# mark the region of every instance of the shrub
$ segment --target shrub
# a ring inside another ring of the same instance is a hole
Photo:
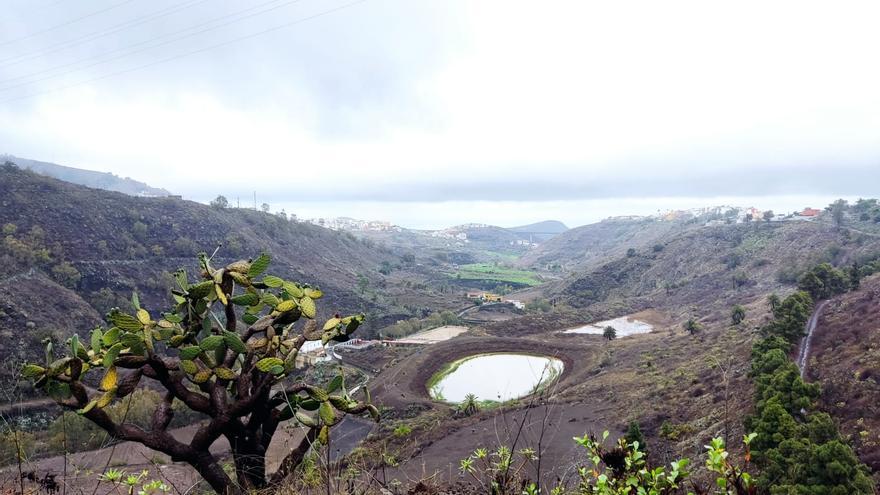
[[[88,301],[93,308],[101,314],[105,314],[115,307],[123,306],[127,304],[127,299],[116,293],[109,288],[106,287],[91,293],[87,298]]]
[[[456,314],[447,310],[436,312],[423,319],[415,318],[400,321],[380,331],[384,336],[392,338],[400,338],[421,331],[448,325],[456,325],[462,323]]]
[[[525,304],[525,311],[532,313],[544,313],[549,312],[552,308],[551,304],[547,300],[543,299],[536,299]]]
[[[386,275],[386,276],[391,274],[395,267],[389,261],[385,260],[383,261],[382,261],[378,270],[380,274]]]
[[[613,340],[617,337],[616,333],[616,329],[612,326],[606,326],[604,329],[603,333],[603,337],[609,341]]]
[[[229,205],[228,199],[224,195],[219,195],[208,204],[213,208],[218,209],[226,209]]]
[[[35,436],[31,433],[12,429],[0,430],[0,464],[5,466],[16,463],[19,459],[24,461],[32,456],[35,448],[36,442]]]
[[[744,271],[736,271],[732,276],[732,283],[734,288],[742,287],[748,285],[751,281],[748,276]]]
[[[626,434],[623,436],[628,445],[632,445],[637,442],[639,450],[647,453],[646,446],[647,446],[643,435],[640,428],[640,423],[634,420],[629,423]]]
[[[197,248],[195,243],[190,239],[186,237],[179,237],[173,241],[172,246],[174,254],[180,256],[193,256],[196,252]]]
[[[735,305],[731,312],[731,318],[733,325],[738,325],[744,321],[746,315],[745,308],[740,305]]]
[[[742,261],[742,254],[734,252],[723,256],[721,260],[729,271],[741,265]]]
[[[52,275],[54,279],[64,286],[70,288],[76,287],[81,278],[80,272],[71,264],[65,261],[57,265],[52,268]]]
[[[846,292],[849,287],[848,276],[841,271],[835,268],[829,263],[820,263],[798,279],[798,288],[803,291],[809,293],[814,300],[825,299]]]
[[[397,437],[405,437],[412,433],[412,429],[409,425],[401,424],[396,427],[393,431],[393,435]]]
[[[464,399],[458,406],[457,410],[458,414],[466,417],[471,416],[479,412],[480,408],[480,404],[477,399],[476,395],[470,393],[466,394]]]
[[[713,489],[721,489],[712,493],[747,495],[755,493],[754,478],[748,473],[749,461],[749,445],[755,436],[750,434],[744,437],[745,450],[744,463],[740,466],[736,465],[730,457],[722,438],[713,438],[706,447],[707,458],[705,466],[714,479],[714,487],[703,486],[699,481],[689,479],[689,459],[682,459],[671,462],[668,466],[650,466],[646,455],[635,442],[628,443],[626,439],[620,439],[615,447],[609,448],[602,445],[609,432],[604,432],[601,441],[592,436],[576,437],[574,441],[587,449],[587,457],[592,465],[578,469],[581,480],[577,494],[620,495],[637,493],[652,494],[669,494],[689,492],[690,487],[698,493],[709,493]]]
[[[684,330],[688,332],[689,334],[694,335],[702,330],[702,325],[693,318],[689,318],[683,325]]]
[[[144,223],[140,221],[134,221],[132,228],[132,234],[136,240],[143,242],[147,239],[148,230],[148,226]]]

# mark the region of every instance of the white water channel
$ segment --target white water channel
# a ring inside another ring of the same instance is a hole
[[[805,377],[813,334],[816,328],[819,318],[824,307],[829,301],[823,301],[817,305],[806,326],[806,334],[802,339],[799,348],[797,363],[800,370],[801,379]]]
[[[451,363],[439,380],[429,390],[431,396],[436,399],[454,403],[462,402],[467,394],[473,394],[481,401],[503,402],[529,395],[555,379],[562,373],[564,366],[562,361],[554,358],[520,354],[497,353],[471,356]]]

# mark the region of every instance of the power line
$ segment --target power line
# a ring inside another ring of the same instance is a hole
[[[183,53],[131,68],[106,74],[71,84],[40,92],[33,93],[12,98],[0,100],[0,104],[62,91],[101,80],[137,71],[197,54],[257,37],[334,13],[354,6],[363,3],[368,0],[356,0],[331,9],[275,26],[260,31],[195,50]]]
[[[10,57],[4,59],[0,59],[0,65],[4,66],[11,65],[15,65],[19,63],[80,45],[121,31],[126,28],[136,26],[166,16],[207,1],[209,0],[191,0],[181,5],[179,4],[156,12],[114,25],[105,30],[92,33],[23,54]],[[7,63],[14,60],[14,62]]]
[[[55,1],[50,3],[42,6],[38,6],[30,13],[40,12],[56,6],[63,3],[67,2],[69,0],[57,0]],[[6,23],[6,20],[2,21]]]
[[[4,42],[0,42],[0,46],[5,46],[14,43],[29,39],[48,32],[70,25],[83,20],[103,13],[133,2],[134,0],[124,0],[124,1],[85,15],[39,31],[10,40]]]
[[[279,1],[281,0],[271,0],[262,4],[230,14],[225,15],[194,26],[160,36],[151,40],[147,40],[119,49],[96,56],[90,57],[25,76],[20,76],[2,81],[7,82],[58,70],[92,60],[99,59],[107,55],[122,52],[119,55],[59,73],[36,79],[2,87],[0,91],[4,91],[48,80],[124,58],[131,55],[174,43],[178,41],[196,36],[220,28],[302,1],[303,0],[289,0],[281,4],[270,7],[260,11],[241,16],[238,15]],[[129,49],[147,44],[154,41],[201,27],[232,16],[230,21],[213,26],[194,32],[182,35],[172,39],[134,50]]]
[[[59,68],[64,67],[91,60],[146,44],[156,40],[165,38],[207,25],[217,21],[231,17],[263,7],[272,4],[279,2],[283,0],[269,0],[251,7],[217,17],[180,30],[174,31],[124,47],[119,48],[100,54],[83,58],[70,63],[59,66],[50,70],[55,70]],[[10,62],[0,61],[0,67],[4,67],[13,65],[17,65],[20,61]]]

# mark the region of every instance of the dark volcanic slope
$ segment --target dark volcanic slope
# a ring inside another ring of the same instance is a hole
[[[275,271],[282,275],[344,291],[356,284],[358,274],[371,275],[386,255],[348,236],[312,225],[288,221],[273,215],[242,209],[217,210],[194,202],[163,198],[139,198],[74,185],[6,166],[0,172],[0,223],[16,225],[15,237],[24,237],[36,226],[43,231],[44,242],[54,259],[70,261],[84,273],[83,281],[88,284],[90,277],[103,278],[102,273],[116,273],[126,276],[136,275],[139,270],[130,268],[143,264],[165,267],[194,264],[194,256],[200,251],[212,252],[221,243],[221,258],[241,258],[267,251],[273,255]],[[347,296],[353,303],[358,299]]]
[[[49,338],[61,343],[72,330],[83,334],[101,324],[101,316],[87,303],[73,291],[59,285],[54,281],[37,271],[29,271],[16,276],[0,279],[0,333],[3,343],[0,347],[0,361],[5,364],[0,373],[0,377],[14,373],[24,360],[39,357],[43,339]]]
[[[74,185],[9,166],[0,166],[0,225],[4,230],[0,249],[0,289],[34,298],[32,314],[40,312],[51,321],[35,321],[27,333],[56,332],[62,336],[96,323],[96,313],[83,314],[80,307],[90,305],[101,313],[115,305],[122,305],[134,289],[149,308],[166,309],[171,270],[183,267],[194,273],[198,251],[212,252],[220,244],[219,262],[250,257],[264,250],[273,256],[272,274],[320,286],[327,295],[319,304],[319,311],[326,315],[335,312],[381,312],[382,308],[362,297],[357,284],[375,287],[385,283],[376,268],[390,255],[345,234],[259,212],[237,209],[218,210],[197,203],[167,198],[141,198]],[[29,319],[15,312],[0,319],[0,333],[20,329]],[[71,289],[58,299],[58,284],[46,285],[53,280]],[[23,277],[32,270],[45,275]],[[18,335],[30,343],[30,336]],[[58,314],[42,310],[49,307]]]

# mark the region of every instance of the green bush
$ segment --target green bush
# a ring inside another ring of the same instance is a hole
[[[134,238],[141,242],[146,241],[148,236],[148,226],[144,223],[140,221],[134,221],[131,232]]]
[[[702,325],[697,321],[693,318],[689,318],[682,326],[684,330],[688,332],[690,335],[694,335],[702,330]]]
[[[741,324],[744,320],[746,316],[745,308],[740,305],[735,305],[732,309],[731,314],[731,318],[733,325],[737,325]]]
[[[88,295],[87,299],[91,306],[95,308],[100,314],[105,314],[115,307],[123,307],[128,304],[128,299],[118,294],[109,288],[105,287]]]
[[[396,427],[393,431],[393,435],[396,437],[405,437],[412,433],[412,429],[409,425],[401,424]]]
[[[712,475],[712,488],[699,479],[691,479],[688,458],[671,462],[666,466],[655,466],[650,464],[638,441],[630,442],[622,438],[614,446],[603,445],[609,434],[606,430],[600,440],[591,435],[573,438],[575,442],[586,449],[587,466],[577,466],[578,484],[576,489],[569,491],[557,480],[557,486],[541,486],[530,479],[527,467],[533,464],[541,454],[529,448],[514,450],[503,446],[490,450],[481,447],[460,462],[460,472],[472,479],[476,489],[467,493],[488,493],[500,495],[536,495],[543,493],[554,495],[630,495],[634,494],[655,495],[668,495],[690,493],[735,495],[750,495],[756,493],[753,478],[748,472],[749,444],[755,435],[744,436],[745,453],[742,465],[735,464],[721,438],[713,438],[706,447],[705,469]]]
[[[6,466],[17,463],[17,457],[23,461],[29,459],[34,453],[36,445],[36,440],[34,434],[10,429],[0,431],[0,465]]]
[[[532,313],[544,313],[549,312],[552,308],[551,304],[547,300],[543,299],[536,299],[525,304],[525,311]]]
[[[70,288],[76,287],[81,278],[80,272],[70,263],[65,261],[57,265],[52,268],[52,277],[63,286]]]
[[[822,299],[826,299],[838,294],[846,292],[849,288],[849,277],[845,274],[828,263],[820,263],[800,277],[798,281],[798,288],[803,291],[809,293],[814,300]]]
[[[860,463],[850,447],[841,439],[833,422],[827,414],[814,412],[814,404],[820,393],[820,386],[804,382],[797,367],[787,356],[803,335],[804,326],[812,309],[812,300],[806,292],[801,291],[776,304],[773,310],[774,320],[762,328],[763,338],[753,344],[751,374],[755,385],[755,413],[745,421],[746,429],[757,433],[752,445],[755,461],[763,469],[757,483],[771,495],[802,494],[831,495],[842,494],[874,494],[873,487],[867,468]]]
[[[640,426],[639,422],[634,420],[629,423],[626,434],[623,436],[626,442],[631,445],[637,442],[641,451],[647,452],[646,448],[647,446],[643,435]]]
[[[459,325],[461,321],[456,314],[447,310],[433,313],[426,318],[412,318],[400,321],[382,330],[381,334],[386,337],[393,338],[401,338],[421,331],[448,325]]]

